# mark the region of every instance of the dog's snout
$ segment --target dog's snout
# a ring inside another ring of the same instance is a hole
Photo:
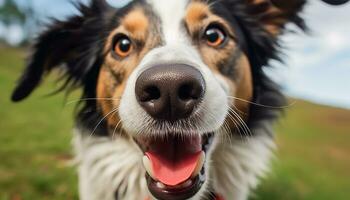
[[[190,66],[182,64],[175,65],[165,65],[152,67],[146,70],[137,78],[135,91],[137,99],[139,103],[147,113],[151,115],[153,118],[157,119],[173,121],[186,118],[190,116],[196,107],[201,101],[205,93],[205,81],[200,71]]]

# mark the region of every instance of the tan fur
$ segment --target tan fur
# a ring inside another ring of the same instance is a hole
[[[149,20],[145,15],[142,9],[141,8],[137,8],[137,9],[133,11],[126,15],[122,21],[122,23],[128,33],[129,32],[134,38],[141,39],[145,39],[145,36],[149,27]]]
[[[201,24],[204,19],[207,18],[210,13],[210,11],[208,5],[205,4],[200,2],[193,2],[188,6],[185,18],[186,23],[189,24],[190,27],[192,27],[198,24]]]
[[[236,92],[235,97],[239,98],[235,100],[234,99],[236,108],[243,119],[245,120],[248,118],[250,103],[246,102],[248,101],[252,101],[253,95],[253,83],[251,71],[251,67],[247,57],[246,56],[242,56],[239,60],[237,64],[238,65],[239,65],[241,69],[240,72],[241,73],[240,80],[238,80],[236,88]],[[238,100],[238,99],[242,99],[243,100]]]
[[[102,67],[99,77],[97,88],[97,97],[100,98],[98,101],[99,104],[103,114],[106,115],[110,112],[115,109],[113,102],[111,99],[104,99],[107,98],[112,98],[112,92],[114,88],[113,85],[115,85],[115,79],[111,78],[109,73],[106,67]],[[118,116],[114,114],[112,114],[107,117],[109,124],[117,124],[119,120]]]

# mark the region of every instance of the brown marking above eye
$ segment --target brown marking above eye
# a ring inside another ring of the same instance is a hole
[[[209,9],[208,5],[205,4],[200,2],[193,2],[188,6],[187,11],[185,18],[186,23],[190,26],[193,26],[200,23],[206,18],[207,18],[209,13],[210,13],[210,9]]]
[[[195,38],[203,38],[208,28],[212,28],[211,25],[214,24],[217,29],[219,29],[215,31],[220,34],[220,40],[229,37],[234,38],[235,36],[234,31],[230,25],[222,18],[213,13],[210,9],[209,5],[201,1],[194,1],[188,5],[186,13],[184,20],[186,27],[190,35]],[[211,46],[215,46],[215,42],[210,42]],[[222,41],[215,41],[220,43],[224,41]]]
[[[125,30],[131,34],[134,38],[141,40],[145,39],[149,26],[149,20],[145,15],[144,11],[140,8],[138,8],[128,14],[123,18],[121,22],[122,26],[124,26]]]

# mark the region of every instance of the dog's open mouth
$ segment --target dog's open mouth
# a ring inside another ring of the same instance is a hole
[[[161,200],[179,200],[188,199],[194,196],[201,188],[205,180],[205,167],[206,153],[212,142],[212,138],[213,134],[206,134],[204,137],[198,134],[191,136],[181,136],[177,134],[169,134],[163,138],[139,138],[135,139],[144,153],[143,164],[147,172],[146,176],[148,187],[153,196]]]

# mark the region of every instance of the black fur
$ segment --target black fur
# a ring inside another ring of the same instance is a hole
[[[33,54],[12,96],[12,101],[19,101],[25,98],[40,84],[43,75],[57,68],[63,70],[64,74],[62,78],[63,83],[59,90],[81,88],[83,92],[82,98],[96,98],[96,88],[99,71],[104,59],[103,47],[109,33],[118,23],[117,19],[133,6],[133,3],[119,10],[111,7],[103,0],[93,0],[89,5],[77,4],[80,15],[71,17],[63,21],[55,21],[41,34],[33,48]],[[256,6],[247,5],[247,0],[211,0],[210,3],[215,2],[214,7],[215,11],[230,21],[233,25],[238,27],[239,44],[241,48],[248,56],[252,68],[254,83],[254,102],[275,107],[285,106],[285,99],[277,85],[272,82],[265,74],[263,69],[271,59],[279,60],[279,52],[280,48],[278,37],[269,33],[263,28],[262,21],[268,17],[263,14],[267,5],[263,4]],[[94,128],[102,117],[95,101],[82,101],[77,117],[78,123],[90,130]],[[251,105],[249,124],[251,128],[265,119],[275,119],[280,110]],[[305,29],[304,21],[298,15],[306,0],[295,0],[279,5],[282,9],[293,5],[292,11],[284,13],[286,20],[294,23],[301,28]],[[106,127],[103,123],[96,133],[102,135],[107,135]],[[284,29],[283,25],[279,25],[282,31]],[[139,3],[144,1],[135,1],[134,3]]]

